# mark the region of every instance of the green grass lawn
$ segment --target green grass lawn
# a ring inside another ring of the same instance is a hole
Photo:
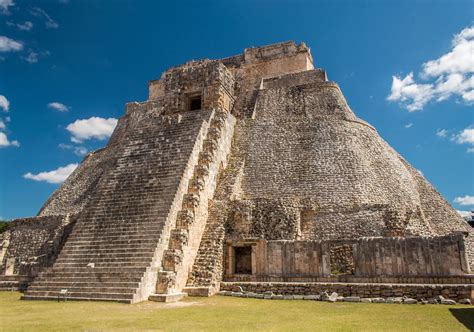
[[[298,331],[302,330],[337,331],[378,331],[382,330],[399,331],[466,331],[474,328],[474,307],[468,306],[373,304],[351,303],[330,303],[311,301],[260,300],[217,296],[206,298],[191,297],[177,303],[169,304],[146,302],[133,305],[103,302],[88,302],[20,301],[20,292],[0,292],[0,331],[153,331],[157,330],[174,331],[199,331],[203,330],[220,331]]]

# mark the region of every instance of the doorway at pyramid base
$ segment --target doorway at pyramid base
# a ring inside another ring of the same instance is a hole
[[[246,297],[245,293],[254,294],[272,293],[282,295],[317,295],[321,292],[336,292],[343,296],[377,297],[406,296],[420,300],[441,295],[457,301],[467,298],[474,300],[474,277],[469,268],[465,241],[467,234],[459,232],[444,236],[424,237],[420,236],[400,237],[368,237],[346,240],[320,240],[314,241],[292,240],[269,240],[253,238],[239,239],[226,239],[222,262],[222,279],[207,285],[190,281],[184,291],[191,296],[210,296],[221,291],[235,292],[236,295]]]

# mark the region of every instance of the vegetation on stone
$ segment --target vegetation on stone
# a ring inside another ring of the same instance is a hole
[[[0,221],[0,234],[6,231],[8,227],[8,222],[6,221]]]

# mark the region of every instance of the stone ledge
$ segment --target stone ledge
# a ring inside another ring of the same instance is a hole
[[[179,301],[184,298],[188,296],[188,294],[184,293],[175,293],[173,294],[154,294],[149,296],[149,301],[169,303]]]

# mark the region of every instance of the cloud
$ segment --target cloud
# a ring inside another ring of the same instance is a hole
[[[26,22],[20,23],[7,22],[7,25],[11,26],[15,26],[18,30],[23,31],[31,31],[29,30],[33,29],[33,23],[29,21],[24,21]]]
[[[0,148],[11,146],[19,147],[20,145],[20,144],[17,140],[11,141],[10,142],[6,134],[2,132],[0,132]]]
[[[34,52],[35,51],[30,51],[28,55],[28,56],[23,58],[24,60],[31,64],[39,62],[38,61],[38,53]]]
[[[117,119],[113,118],[108,118],[108,119],[97,117],[92,117],[88,119],[77,120],[66,127],[66,129],[72,134],[71,141],[77,143],[81,143],[85,140],[92,139],[104,140],[111,136],[115,127],[117,123]]]
[[[461,216],[462,217],[466,220],[468,221],[472,220],[471,213],[472,212],[468,211],[456,210]]]
[[[53,109],[60,112],[67,112],[69,109],[69,107],[59,102],[52,102],[48,104],[48,107],[51,109]]]
[[[444,129],[438,129],[436,132],[436,134],[437,136],[442,138],[446,138],[449,132],[448,130]]]
[[[25,22],[21,24],[22,23],[16,24],[17,28],[21,31],[30,31],[33,27],[33,23],[29,21],[25,21]]]
[[[16,41],[5,36],[0,36],[0,52],[2,52],[21,51],[23,48],[23,43],[19,41]]]
[[[3,95],[0,95],[0,107],[4,112],[8,112],[9,110],[10,103],[7,98]]]
[[[58,169],[51,171],[41,172],[37,174],[27,173],[22,176],[26,179],[29,179],[40,182],[43,181],[48,183],[57,184],[64,182],[71,173],[78,167],[78,163],[73,163],[63,167],[59,167]]]
[[[451,136],[450,140],[458,144],[466,144],[471,146],[467,148],[467,152],[470,153],[474,153],[474,127],[470,127],[466,128],[457,134]]]
[[[40,17],[44,19],[46,28],[51,28],[55,29],[59,27],[58,23],[53,20],[44,10],[38,7],[33,7],[30,11],[31,14],[36,17]]]
[[[413,125],[413,123],[409,123],[405,125],[404,128],[408,129],[412,127]]]
[[[2,121],[4,120],[0,120],[0,130],[2,130],[6,128],[6,126],[4,122]]]
[[[15,5],[13,1],[14,0],[0,0],[0,14],[7,15],[9,14],[9,7],[11,7]]]
[[[460,97],[461,101],[467,104],[474,102],[474,58],[473,54],[474,50],[474,26],[463,29],[459,34],[455,35],[452,41],[452,49],[447,53],[437,59],[428,61],[422,65],[422,70],[420,74],[421,79],[428,82],[420,83],[415,82],[413,72],[411,72],[403,78],[398,76],[392,76],[391,94],[386,99],[390,101],[398,102],[410,112],[421,110],[430,102],[440,102],[454,96]]]
[[[82,146],[75,146],[61,143],[61,144],[58,145],[59,148],[66,150],[71,150],[78,156],[83,156],[87,154],[88,153],[88,149],[86,147]]]
[[[6,23],[8,26],[15,27],[21,31],[30,31],[33,27],[33,23],[29,21],[25,21],[24,23],[16,23],[9,21]]]
[[[455,203],[465,206],[466,205],[474,205],[474,196],[471,196],[467,195],[463,197],[456,197],[454,200]]]
[[[474,145],[474,128],[467,128],[462,131],[456,136],[456,142],[459,144],[465,144],[465,143],[469,144]]]
[[[422,109],[426,103],[432,99],[433,91],[433,84],[416,84],[413,78],[413,74],[411,71],[406,77],[402,79],[396,76],[392,76],[392,81],[391,94],[386,98],[390,101],[395,101],[406,102],[406,107],[410,112]]]

